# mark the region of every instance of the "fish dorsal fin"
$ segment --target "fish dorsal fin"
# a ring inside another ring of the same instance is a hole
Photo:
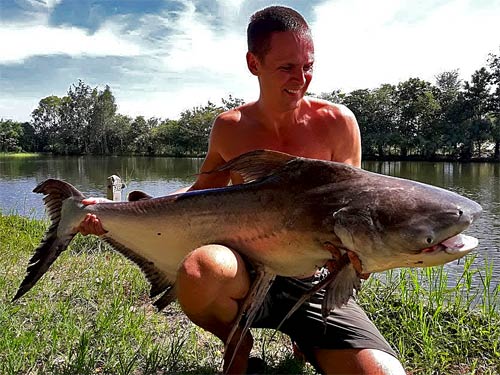
[[[215,171],[225,171],[229,170],[238,173],[243,179],[244,183],[250,182],[262,178],[266,177],[274,173],[285,165],[291,161],[296,159],[297,157],[284,153],[270,150],[256,150],[241,155],[231,160],[222,166],[216,169]]]

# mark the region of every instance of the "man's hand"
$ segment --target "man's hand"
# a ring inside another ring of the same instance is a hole
[[[75,229],[83,235],[92,234],[98,236],[103,235],[108,232],[104,230],[102,226],[100,221],[95,214],[90,214],[89,212],[79,226]],[[99,203],[108,203],[113,201],[103,198],[94,198],[93,197],[82,200],[83,205],[89,205]]]
[[[323,245],[324,249],[328,251],[332,254],[332,260],[328,261],[326,265],[330,272],[331,272],[337,267],[337,263],[340,259],[342,255],[340,251],[330,242],[325,242]],[[351,263],[356,271],[357,274],[360,279],[368,279],[371,273],[362,273],[362,266],[361,262],[359,258],[355,253],[351,251],[347,251],[347,254]]]

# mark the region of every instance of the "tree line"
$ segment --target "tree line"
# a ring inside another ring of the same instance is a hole
[[[345,105],[351,109],[356,116],[361,130],[363,154],[365,158],[461,159],[466,160],[485,158],[500,160],[500,55],[490,54],[485,65],[473,73],[469,81],[462,81],[457,70],[444,72],[438,75],[434,83],[417,78],[411,78],[396,85],[384,84],[374,89],[361,89],[345,93],[338,90],[313,96]],[[81,80],[71,86],[65,97],[51,96],[43,98],[31,115],[31,121],[23,123],[7,120],[0,120],[0,152],[47,152],[66,155],[94,154],[111,155],[135,154],[140,155],[200,156],[206,152],[208,138],[214,118],[223,111],[236,107],[245,102],[241,99],[230,96],[217,105],[212,102],[183,111],[178,120],[126,116],[118,113],[114,97],[109,86],[102,89],[90,87]]]

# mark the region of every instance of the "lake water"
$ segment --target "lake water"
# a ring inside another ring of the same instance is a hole
[[[192,183],[201,164],[202,159],[184,158],[138,157],[54,157],[16,158],[0,155],[0,212],[4,214],[15,213],[22,215],[39,218],[44,217],[42,197],[31,192],[38,183],[50,177],[69,181],[87,196],[106,196],[106,178],[113,174],[120,176],[127,185],[123,192],[123,198],[131,190],[143,190],[154,196],[161,196]],[[486,260],[493,264],[493,279],[496,287],[500,279],[500,163],[421,162],[383,162],[365,161],[362,168],[375,172],[419,181],[446,188],[473,199],[482,205],[484,211],[480,219],[466,232],[479,238],[480,246],[475,250],[478,256],[474,263],[480,269]],[[447,265],[450,274],[461,274],[463,263],[457,262]]]

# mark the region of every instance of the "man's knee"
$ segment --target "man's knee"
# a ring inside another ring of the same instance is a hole
[[[385,375],[405,375],[405,371],[398,359],[383,351],[374,349],[346,349],[344,350],[316,350],[315,353],[316,360],[323,373],[334,374],[362,374]]]
[[[244,298],[249,288],[249,279],[244,262],[240,255],[228,248],[220,245],[207,245],[196,249],[186,256],[179,268],[176,281],[177,295],[180,305],[188,315],[195,315],[207,313],[214,309],[224,309],[226,304],[234,310],[237,306],[236,300]],[[233,312],[228,312],[230,316]]]

